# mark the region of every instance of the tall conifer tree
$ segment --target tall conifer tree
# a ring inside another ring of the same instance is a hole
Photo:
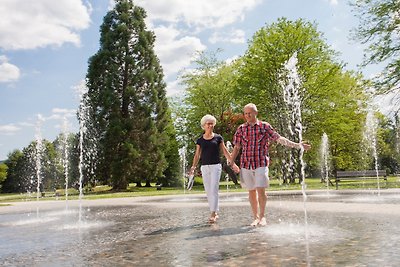
[[[153,48],[155,39],[153,32],[147,30],[144,20],[146,16],[145,10],[133,4],[132,0],[116,0],[115,8],[107,13],[101,26],[100,50],[90,58],[87,76],[88,97],[92,113],[90,117],[98,129],[98,144],[99,154],[98,167],[99,175],[110,182],[115,190],[126,189],[129,182],[144,183],[148,185],[153,181],[162,177],[168,168],[165,153],[171,146],[169,142],[174,142],[174,137],[166,130],[172,123],[166,96],[166,85],[163,79],[163,72]],[[168,174],[177,175],[178,168],[173,171],[169,170]],[[178,157],[177,148],[174,154]]]

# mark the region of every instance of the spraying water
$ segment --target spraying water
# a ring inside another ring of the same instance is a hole
[[[83,195],[83,179],[84,157],[84,149],[83,147],[85,135],[87,131],[87,125],[86,127],[87,117],[87,107],[85,104],[84,100],[85,88],[81,88],[80,93],[80,106],[78,114],[79,120],[79,173],[79,199],[82,199]]]
[[[321,176],[324,180],[326,183],[327,188],[329,191],[329,142],[328,137],[326,133],[323,133],[321,141],[320,153],[321,155]]]
[[[284,100],[290,112],[289,115],[289,120],[290,122],[288,126],[291,135],[293,135],[297,132],[299,143],[302,143],[303,139],[302,134],[303,129],[302,127],[301,104],[300,94],[301,82],[296,66],[298,61],[296,51],[292,56],[284,65],[287,74],[285,80],[287,83],[282,83]],[[305,190],[306,186],[305,181],[305,164],[303,159],[304,149],[301,147],[299,156],[300,160],[301,170],[302,190],[304,198],[306,198]]]
[[[378,123],[377,119],[374,115],[374,112],[370,109],[367,114],[365,128],[364,137],[366,141],[367,145],[369,149],[372,153],[372,156],[374,160],[374,166],[375,168],[377,181],[378,195],[380,195],[380,191],[379,172],[378,158],[377,149],[377,133]]]
[[[63,133],[63,145],[62,150],[63,148],[63,164],[65,180],[65,198],[67,204],[68,202],[68,188],[69,180],[68,182],[69,172],[69,152],[68,133],[68,121],[66,117],[64,117],[63,120],[63,127],[62,125]]]
[[[183,192],[185,195],[186,191],[186,184],[187,184],[189,191],[191,189],[191,185],[189,190],[189,183],[191,181],[186,182],[186,148],[185,146],[181,148],[180,147],[179,153],[181,161],[181,168],[183,180]],[[193,178],[192,179],[193,181]]]
[[[292,136],[297,131],[298,139],[299,143],[302,143],[303,139],[302,134],[303,129],[302,125],[301,106],[300,92],[301,86],[301,80],[297,68],[298,59],[297,58],[297,51],[291,57],[284,65],[286,75],[286,79],[282,80],[286,82],[280,82],[283,89],[283,94],[284,100],[287,105],[289,112],[289,121],[288,128]],[[305,175],[305,164],[303,159],[304,149],[305,148],[301,147],[299,156],[301,169],[301,180],[304,208],[305,229],[306,249],[306,255],[308,266],[310,266],[309,257],[309,233],[308,228],[306,202],[307,196],[305,190],[306,190]]]
[[[396,151],[399,158],[400,158],[400,124],[398,115],[396,113],[395,120],[396,138]],[[397,176],[399,177],[398,181],[400,181],[400,167],[398,167],[396,173],[398,174]]]
[[[86,136],[88,120],[88,115],[89,108],[85,100],[85,95],[87,92],[87,87],[83,85],[78,87],[77,88],[80,100],[80,104],[78,112],[79,124],[79,167],[78,165],[79,173],[79,226],[81,225],[82,219],[82,209],[83,187],[83,180],[84,158],[84,139]]]
[[[229,153],[231,153],[233,151],[233,147],[232,143],[228,140],[226,143],[226,146]],[[230,174],[226,173],[226,184],[227,182],[226,188],[226,192],[229,193],[229,183],[228,185],[229,179],[229,175]],[[229,161],[227,158],[226,161],[227,167],[229,167]],[[227,193],[227,197],[228,199],[228,195]]]
[[[41,173],[42,171],[42,162],[43,150],[44,150],[42,137],[41,132],[41,128],[42,124],[44,121],[44,119],[41,114],[38,114],[38,117],[36,125],[36,132],[35,136],[36,142],[36,161],[35,159],[36,167],[37,188],[37,198],[38,200],[41,195],[42,177]]]

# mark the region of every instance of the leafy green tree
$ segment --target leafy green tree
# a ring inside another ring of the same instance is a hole
[[[79,182],[80,170],[79,172],[80,156],[79,134],[80,133],[71,133],[68,137],[69,154],[68,163],[69,168],[68,173],[69,178],[68,181],[68,187],[69,187]],[[99,181],[104,184],[108,184],[107,181],[101,180]]]
[[[400,25],[400,19],[399,15],[400,3],[398,0],[382,0],[378,1],[366,0],[358,0],[352,4],[355,13],[360,21],[358,26],[355,30],[354,39],[358,40],[365,44],[369,44],[366,49],[366,53],[363,65],[376,64],[380,63],[385,65],[384,71],[375,81],[376,88],[381,93],[395,92],[399,97],[400,93],[400,37],[399,33]]]
[[[216,117],[217,123],[215,131],[222,135],[226,141],[231,140],[236,128],[239,124],[231,125],[231,116],[234,116],[235,110],[241,109],[237,103],[234,91],[237,86],[239,60],[228,64],[217,59],[217,56],[219,51],[206,53],[204,52],[199,53],[194,63],[196,67],[194,71],[182,75],[181,79],[186,88],[183,110],[180,114],[185,118],[181,120],[186,123],[184,127],[186,139],[187,140],[188,158],[191,159],[193,155],[195,144],[195,140],[201,135],[200,120],[205,114],[210,114]]]
[[[349,129],[358,129],[354,134],[361,133],[362,123],[359,117],[365,96],[362,87],[356,85],[360,78],[350,73],[345,73],[341,64],[336,61],[336,52],[330,49],[323,38],[322,33],[318,32],[316,25],[301,19],[294,21],[290,21],[281,17],[277,22],[266,26],[257,31],[250,42],[249,47],[242,59],[243,63],[240,70],[241,76],[240,82],[235,95],[243,100],[242,105],[252,101],[259,107],[259,117],[270,122],[282,135],[298,142],[297,134],[293,135],[289,130],[288,116],[289,116],[283,96],[283,84],[285,84],[285,74],[282,70],[284,64],[296,52],[298,61],[297,66],[298,73],[301,83],[299,94],[302,113],[303,138],[308,141],[314,146],[319,145],[321,137],[324,131],[330,136],[342,134],[335,124],[339,119],[335,117],[339,113],[347,118],[352,117],[347,126],[343,125]],[[287,163],[294,157],[298,157],[297,151],[290,151],[277,146],[271,150],[272,156],[278,159],[272,161],[273,172],[282,177],[284,181],[294,182],[295,175],[299,173],[299,161],[295,160],[297,172],[288,171]],[[307,166],[309,172],[316,168],[316,148],[305,154],[306,160],[312,164]],[[358,138],[345,140],[338,144],[340,148],[352,147],[351,143],[362,138],[362,134]],[[351,161],[352,156],[350,150],[346,162]]]
[[[66,181],[68,181],[67,187],[71,187],[79,178],[79,155],[78,134],[70,133],[66,135],[62,132],[53,142],[53,147],[54,145],[56,155],[54,160],[55,166],[57,170],[58,175],[55,181],[55,188],[65,188]],[[88,173],[85,177],[89,177]]]
[[[4,163],[7,165],[7,176],[5,180],[2,185],[2,192],[7,193],[24,192],[31,191],[35,171],[35,167],[33,163],[32,157],[33,153],[28,153],[28,149],[24,149],[25,154],[19,150],[15,150],[8,155],[8,157]]]
[[[5,180],[7,176],[7,170],[8,168],[6,164],[4,163],[0,163],[0,187],[1,189],[1,185]]]
[[[367,100],[360,82],[362,78],[349,72],[344,72],[338,71],[328,80],[324,80],[322,76],[321,90],[316,91],[313,97],[314,101],[309,103],[311,108],[318,111],[311,119],[308,126],[310,138],[313,140],[315,148],[320,146],[320,138],[324,132],[328,135],[330,146],[330,153],[332,160],[333,171],[340,170],[358,170],[364,166],[363,136],[363,132],[366,115],[364,109]],[[314,167],[319,166],[317,153],[319,149],[315,149],[311,154],[315,159],[310,161]]]
[[[396,130],[396,125],[389,119],[382,114],[377,113],[377,117],[378,115],[379,125],[377,135],[378,160],[379,169],[383,169],[388,171],[388,173],[396,174],[400,168],[399,157],[398,152],[396,147],[397,141]],[[370,164],[370,168],[375,169],[374,163],[371,159]]]
[[[53,143],[43,139],[43,147],[44,147],[41,161],[42,167],[42,188],[48,190],[53,190],[59,187],[63,176],[62,168],[58,162],[59,161],[57,153]]]
[[[9,154],[8,158],[5,162],[8,168],[7,177],[3,184],[2,192],[36,192],[38,183],[38,174],[40,179],[40,191],[47,190],[52,190],[57,187],[57,184],[63,172],[57,164],[57,157],[56,152],[52,143],[46,140],[42,140],[42,145],[43,147],[38,154],[37,140],[32,142],[21,151],[17,150]],[[38,163],[40,163],[40,172],[38,172]],[[40,161],[37,160],[39,155]]]
[[[158,183],[164,186],[181,186],[180,171],[180,158],[178,152],[179,148],[179,144],[177,138],[177,133],[172,122],[168,121],[163,130],[167,135],[168,140],[164,141],[163,149],[165,156],[165,160],[167,161],[168,165],[164,171],[161,176],[157,177],[158,179]],[[170,115],[166,116],[169,117]]]
[[[166,85],[163,79],[162,69],[153,49],[155,38],[153,32],[147,30],[144,20],[147,12],[142,8],[134,5],[132,0],[118,0],[114,9],[108,12],[101,27],[100,49],[89,61],[89,66],[87,76],[88,97],[91,111],[89,118],[99,131],[98,150],[99,175],[110,181],[115,190],[126,189],[128,182],[145,183],[149,185],[150,181],[156,181],[168,167],[164,150],[172,137],[171,133],[165,130],[172,123],[165,94]]]

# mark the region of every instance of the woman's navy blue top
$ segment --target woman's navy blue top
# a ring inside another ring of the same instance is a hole
[[[203,138],[203,134],[200,138],[197,139],[196,144],[200,146],[201,148],[201,153],[200,157],[201,161],[201,165],[206,165],[219,164],[220,162],[220,146],[221,142],[224,142],[222,136],[214,133],[214,137],[213,138],[208,140]]]

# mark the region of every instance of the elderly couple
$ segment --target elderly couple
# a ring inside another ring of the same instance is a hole
[[[221,175],[220,150],[224,155],[235,172],[240,173],[242,187],[248,189],[249,199],[253,215],[253,220],[250,226],[262,226],[266,225],[265,210],[267,199],[265,188],[269,186],[268,169],[269,158],[268,157],[268,145],[270,141],[275,141],[287,147],[308,150],[312,147],[308,144],[304,143],[295,143],[280,135],[273,129],[269,123],[257,120],[258,111],[256,105],[249,103],[243,109],[246,122],[238,127],[234,135],[233,141],[234,149],[230,155],[224,143],[222,136],[213,132],[216,121],[215,117],[211,115],[205,115],[201,120],[201,126],[205,133],[196,141],[196,149],[189,175],[193,174],[201,158],[201,171],[204,185],[211,214],[209,220],[210,224],[216,222],[218,218],[219,204],[218,196],[220,175]],[[240,161],[240,169],[234,162],[240,150],[242,149]]]

